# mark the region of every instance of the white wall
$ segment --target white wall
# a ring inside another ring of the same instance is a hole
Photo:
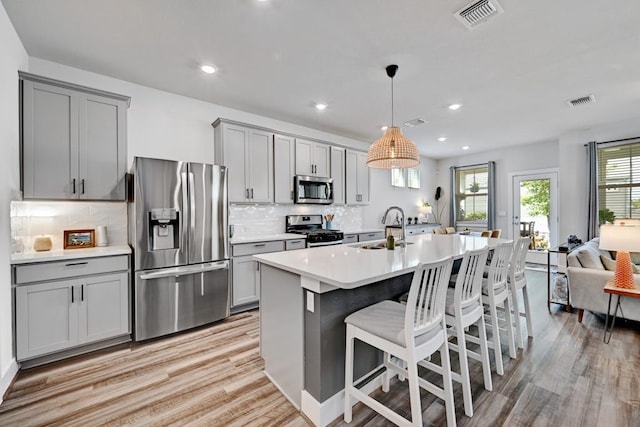
[[[435,201],[434,197],[436,185],[436,161],[425,157],[421,157],[421,182],[420,189],[411,189],[404,187],[395,187],[391,186],[391,172],[388,170],[370,169],[370,186],[371,204],[363,209],[364,218],[363,225],[366,228],[382,228],[381,217],[389,206],[397,205],[403,209],[407,217],[414,217],[418,215],[417,208],[421,202],[427,202],[433,205]],[[433,215],[430,218],[433,223]]]
[[[10,250],[10,200],[18,195],[19,187],[19,144],[18,121],[19,96],[18,89],[18,70],[26,70],[28,66],[28,56],[13,27],[3,7],[0,3],[0,63],[0,142],[2,149],[2,156],[0,156],[0,403],[5,392],[16,371],[17,366],[13,358],[12,331]]]
[[[496,228],[503,229],[503,235],[508,236],[512,221],[505,215],[501,217],[500,212],[508,213],[510,210],[508,205],[509,201],[508,191],[509,187],[509,173],[559,168],[559,144],[556,140],[547,142],[515,146],[498,150],[479,153],[471,153],[467,155],[441,160],[437,162],[438,168],[437,185],[441,186],[443,190],[441,201],[445,207],[442,217],[443,224],[449,224],[449,218],[451,194],[449,168],[453,166],[461,166],[485,163],[492,161],[496,161]]]

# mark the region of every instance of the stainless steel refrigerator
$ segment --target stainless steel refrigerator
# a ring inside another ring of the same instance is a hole
[[[136,341],[157,337],[223,319],[229,315],[228,209],[227,204],[227,172],[225,166],[135,157],[130,181],[129,212],[129,240],[134,252],[135,281],[133,291],[134,305],[133,309],[134,337]]]

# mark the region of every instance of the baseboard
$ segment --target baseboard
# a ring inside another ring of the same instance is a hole
[[[2,403],[6,393],[13,382],[19,370],[19,366],[16,360],[12,359],[11,363],[5,374],[0,377],[0,404]]]
[[[340,416],[344,413],[344,390],[342,390],[323,402],[319,402],[304,389],[302,392],[302,408],[301,412],[316,426],[320,427],[324,427]],[[382,386],[382,376],[377,376],[376,378],[363,386],[360,390],[367,394],[369,394],[378,388]]]

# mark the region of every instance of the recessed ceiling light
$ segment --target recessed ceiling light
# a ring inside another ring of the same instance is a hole
[[[212,74],[216,72],[216,68],[210,65],[204,65],[200,67],[202,71],[208,74]]]
[[[447,137],[440,137],[436,139],[441,142],[445,142],[447,139]]]
[[[317,103],[315,106],[315,108],[322,111],[323,110],[327,108],[327,104],[321,103]]]
[[[458,109],[463,105],[459,104],[451,104],[448,108],[452,110],[456,110]]]
[[[461,149],[465,150],[468,150],[470,147],[466,145],[461,147],[463,148]]]

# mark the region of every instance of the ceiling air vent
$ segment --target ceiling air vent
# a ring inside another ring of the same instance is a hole
[[[422,119],[418,118],[411,120],[404,123],[405,126],[411,127],[415,127],[420,125],[426,123],[426,121]]]
[[[456,18],[460,21],[470,30],[485,22],[490,18],[503,13],[502,7],[498,4],[496,0],[478,0],[467,5],[455,13]]]
[[[586,96],[567,101],[567,104],[572,107],[576,107],[594,103],[596,102],[595,98],[593,95],[590,95]]]

